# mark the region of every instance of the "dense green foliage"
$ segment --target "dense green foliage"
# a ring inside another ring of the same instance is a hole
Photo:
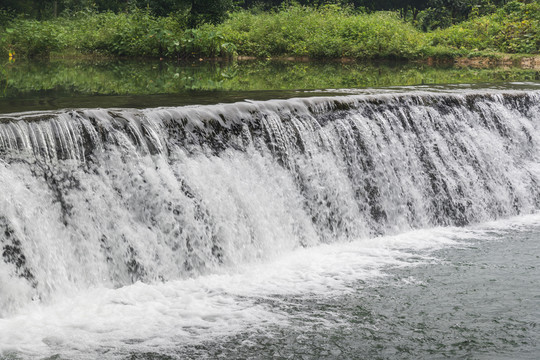
[[[188,22],[192,26],[204,22],[216,23],[224,19],[225,13],[233,8],[233,0],[3,0],[0,4],[0,11],[4,11],[20,15],[29,18],[44,20],[56,17],[59,15],[67,15],[82,11],[93,11],[102,12],[111,11],[116,13],[121,12],[127,12],[137,9],[146,9],[154,15],[163,16],[179,12],[184,14]]]
[[[316,7],[334,4],[354,9],[358,11],[398,11],[402,18],[416,23],[425,30],[448,26],[457,22],[466,20],[472,15],[485,15],[493,12],[496,8],[506,4],[509,0],[1,0],[0,9],[28,17],[43,20],[58,16],[60,14],[69,14],[90,9],[100,12],[108,11],[119,12],[127,12],[136,8],[145,9],[158,16],[166,16],[172,13],[184,13],[191,28],[204,23],[217,23],[223,21],[228,12],[238,8],[274,10],[293,1],[301,5]]]
[[[46,57],[51,53],[69,53],[132,57],[141,56],[178,58],[244,55],[260,57],[290,56],[320,58],[348,57],[361,59],[376,58],[398,58],[453,57],[485,52],[536,54],[540,48],[540,3],[510,2],[496,10],[492,3],[469,7],[468,20],[452,25],[458,17],[458,3],[462,6],[486,2],[469,0],[456,1],[442,0],[438,9],[427,7],[436,0],[380,3],[380,7],[389,3],[416,11],[413,23],[402,12],[378,11],[359,11],[358,7],[327,4],[309,7],[296,4],[280,6],[277,10],[262,10],[261,6],[246,10],[240,9],[227,13],[234,2],[213,0],[206,2],[199,0],[170,1],[169,7],[163,7],[166,2],[160,0],[146,1],[147,9],[139,9],[137,1],[123,1],[124,8],[131,3],[129,11],[98,11],[99,0],[94,8],[73,12],[64,11],[62,16],[39,20],[17,16],[7,10],[0,10],[0,53],[32,57]],[[85,4],[83,0],[60,1],[64,8],[69,3],[75,9]],[[348,2],[358,6],[369,2]],[[174,10],[165,17],[157,14]],[[449,11],[456,14],[442,16]],[[32,1],[20,2],[21,6]]]
[[[227,21],[220,25],[214,27],[216,31],[221,31],[225,36],[227,41],[235,45],[239,54],[262,57],[283,55],[304,56],[319,58],[351,57],[358,58],[373,58],[378,57],[391,58],[414,58],[420,55],[425,44],[423,35],[411,25],[403,22],[393,13],[356,14],[336,6],[327,6],[316,9],[304,7],[295,6],[283,8],[280,12],[265,12],[254,14],[248,11],[234,12]]]
[[[443,30],[439,30],[430,35],[432,45],[459,50],[488,50],[509,53],[538,54],[540,47],[540,4],[535,2],[527,4],[512,1],[493,14],[488,16],[478,17]]]
[[[135,10],[129,13],[91,13],[81,12],[72,16],[42,21],[17,19],[10,23],[0,41],[0,46],[6,51],[13,51],[20,55],[26,55],[30,57],[47,57],[51,52],[62,51],[74,51],[82,53],[93,53],[120,56],[212,56],[232,54],[233,48],[226,44],[219,32],[211,30],[201,31],[196,29],[186,30],[186,18],[173,15],[166,17],[157,17],[144,10]]]
[[[376,58],[413,58],[421,56],[426,43],[424,35],[410,24],[405,23],[392,13],[354,13],[349,9],[331,5],[315,9],[294,5],[281,8],[280,11],[255,13],[243,10],[232,13],[226,21],[218,25],[204,24],[195,29],[187,29],[186,19],[178,14],[165,17],[157,17],[144,10],[135,10],[129,13],[78,13],[73,16],[41,21],[17,19],[10,24],[0,42],[3,49],[30,56],[47,56],[51,51],[72,50],[84,53],[97,53],[121,56],[161,56],[178,57],[201,56],[229,56],[235,53],[261,57],[286,55],[322,58],[335,57]]]

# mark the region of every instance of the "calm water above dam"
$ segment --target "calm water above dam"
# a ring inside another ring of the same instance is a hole
[[[0,359],[444,359],[537,359],[540,355],[540,97],[535,70],[428,68],[418,65],[305,64],[301,63],[194,64],[189,67],[163,63],[131,64],[18,64],[6,69],[0,119]]]
[[[0,112],[46,110],[63,108],[128,107],[140,108],[241,101],[245,99],[262,100],[314,95],[311,91],[333,89],[369,89],[402,86],[467,84],[483,87],[512,82],[532,82],[540,80],[539,70],[511,67],[477,68],[448,65],[432,66],[421,64],[383,62],[377,63],[297,62],[256,60],[225,63],[200,61],[178,63],[174,62],[145,60],[131,61],[98,60],[57,60],[46,62],[17,61],[0,67]]]

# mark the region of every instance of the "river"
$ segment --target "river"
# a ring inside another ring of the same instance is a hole
[[[0,359],[176,359],[195,358],[416,359],[453,358],[490,359],[536,359],[540,353],[539,313],[540,203],[540,94],[535,83],[508,84],[392,86],[374,89],[304,90],[301,95],[272,100],[234,99],[218,104],[124,108],[48,108],[20,111],[10,107],[0,115],[0,245]]]

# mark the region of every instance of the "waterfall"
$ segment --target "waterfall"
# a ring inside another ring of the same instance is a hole
[[[540,165],[540,92],[474,91],[459,93],[412,93],[310,98],[189,107],[145,109],[82,109],[0,115],[0,316],[5,316],[31,301],[51,301],[59,294],[69,294],[94,286],[119,287],[137,282],[159,282],[207,274],[219,268],[276,257],[295,248],[382,235],[435,226],[462,225],[536,211],[540,204]]]

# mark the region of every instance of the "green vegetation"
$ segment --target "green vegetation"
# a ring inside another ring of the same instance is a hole
[[[74,16],[67,18],[60,18],[44,21],[17,19],[11,22],[0,42],[1,46],[6,50],[11,50],[20,55],[25,55],[29,57],[47,57],[51,52],[66,51],[124,56],[168,56],[179,55],[181,51],[185,54],[196,53],[201,56],[214,56],[219,53],[220,47],[223,43],[220,38],[220,34],[208,32],[201,33],[197,30],[183,30],[182,21],[173,16],[163,17],[156,17],[143,10],[135,10],[130,13],[78,13]]]
[[[506,53],[538,54],[540,48],[540,4],[536,3],[524,4],[516,2],[511,2],[498,11],[491,15],[475,18],[442,30],[438,30],[430,34],[432,45],[453,49],[469,51],[477,51],[488,50]]]
[[[249,9],[233,8],[234,1],[210,1],[194,0],[170,1],[158,0],[142,2],[132,1],[91,2],[83,0],[42,1],[40,7],[29,6],[36,1],[12,2],[35,12],[33,16],[23,16],[10,8],[0,9],[0,54],[15,54],[19,57],[39,58],[69,54],[89,54],[96,56],[181,58],[251,56],[262,58],[288,56],[317,58],[394,59],[453,58],[458,56],[491,55],[500,53],[537,54],[540,50],[540,4],[536,1],[525,3],[513,1],[497,9],[494,5],[499,2],[465,0],[398,1],[377,2],[361,1],[345,1],[329,4],[322,1],[303,1],[312,5],[306,6],[295,3],[277,6],[281,1],[264,1]],[[396,11],[371,11],[384,8]]]
[[[402,22],[395,13],[379,12],[368,14],[362,13],[358,14],[334,5],[329,5],[315,9],[297,6],[286,7],[277,12],[263,12],[255,14],[249,11],[234,12],[224,24],[202,27],[201,29],[212,28],[225,34],[226,41],[235,45],[239,55],[263,57],[288,55],[293,56],[307,56],[315,58],[331,58],[348,57],[365,59],[370,58],[415,58],[421,56],[426,44],[424,36],[410,24]]]

